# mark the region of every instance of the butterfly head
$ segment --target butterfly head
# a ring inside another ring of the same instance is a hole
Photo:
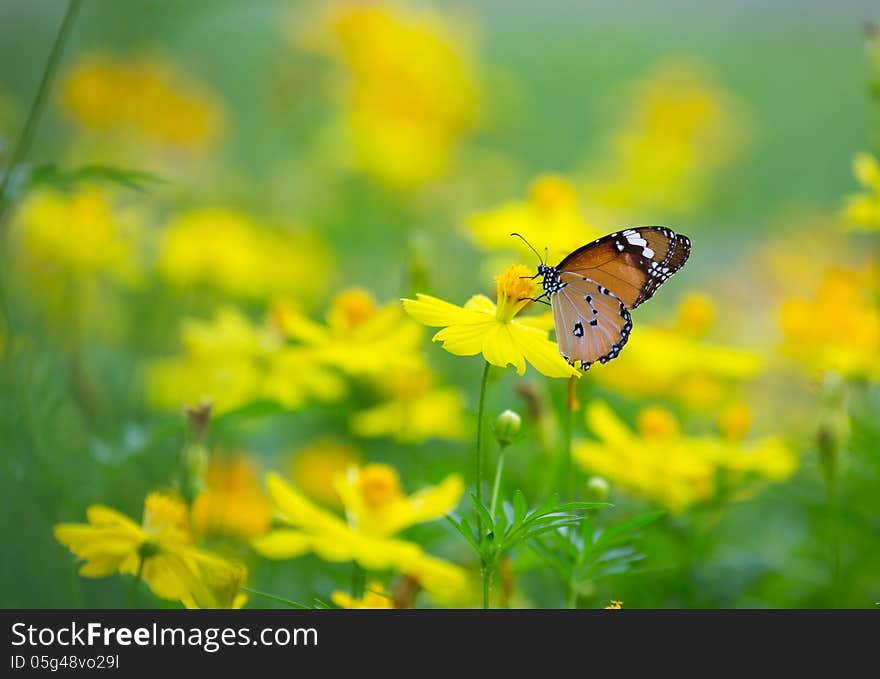
[[[537,275],[542,277],[542,286],[545,293],[549,294],[554,293],[565,287],[565,283],[562,282],[559,270],[555,267],[541,263],[537,269]]]

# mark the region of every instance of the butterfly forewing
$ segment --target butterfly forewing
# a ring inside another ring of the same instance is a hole
[[[558,345],[563,356],[571,363],[586,371],[596,361],[604,363],[615,358],[628,340],[632,324],[631,317],[623,301],[603,285],[583,276],[570,272],[561,272],[559,281],[564,285],[551,296]]]
[[[631,310],[651,297],[660,285],[683,266],[689,256],[691,244],[687,237],[660,226],[647,226],[624,230],[601,238],[576,250],[563,259],[555,269],[561,273],[570,272],[590,279],[610,290]]]

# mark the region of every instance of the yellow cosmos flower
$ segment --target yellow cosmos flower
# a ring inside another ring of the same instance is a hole
[[[332,277],[332,265],[327,251],[315,236],[303,233],[290,233],[261,227],[250,216],[231,209],[210,207],[189,211],[173,219],[166,229],[158,265],[159,272],[168,281],[177,287],[201,286],[231,295],[257,299],[264,299],[274,295],[295,294],[299,299],[315,297]]]
[[[81,57],[64,78],[61,84],[62,105],[66,113],[81,126],[101,131],[112,130],[136,134],[153,141],[189,150],[210,147],[219,135],[224,112],[215,95],[183,75],[170,63],[153,59],[137,58],[121,58],[99,53],[90,53]]]
[[[537,285],[529,276],[531,272],[524,265],[514,264],[496,278],[497,292],[497,305],[483,295],[475,295],[461,307],[428,295],[418,294],[416,300],[402,299],[404,309],[419,322],[429,326],[444,326],[433,338],[452,354],[466,356],[481,354],[490,364],[502,367],[512,364],[520,375],[524,374],[527,361],[543,374],[550,377],[580,376],[580,372],[571,366],[561,357],[556,343],[548,339],[547,317],[517,318],[518,313],[531,302],[526,298],[535,297]]]
[[[660,407],[645,408],[638,416],[638,432],[631,430],[604,402],[592,401],[586,408],[587,425],[598,440],[576,442],[573,448],[573,457],[587,472],[601,474],[617,486],[647,497],[677,513],[695,504],[713,498],[717,494],[719,477],[723,478],[727,487],[744,484],[748,477],[778,482],[789,478],[796,470],[798,462],[795,453],[779,438],[769,437],[747,442],[712,435],[690,436],[681,433],[679,423],[671,413]]]
[[[780,321],[784,337],[782,349],[783,353],[799,361],[811,372],[835,371],[846,377],[865,377],[869,379],[880,379],[880,309],[876,300],[877,273],[874,269],[858,270],[828,269],[813,299],[794,298],[784,301],[780,310]]]
[[[341,141],[340,152],[353,154],[352,164],[385,184],[402,188],[416,187],[446,173],[461,137],[473,126],[477,108],[477,87],[472,57],[461,39],[440,15],[428,9],[410,10],[391,3],[333,2],[313,21],[305,22],[297,15],[294,41],[298,47],[326,55],[340,67],[345,77],[340,95],[342,110],[338,125],[343,133],[333,135]]]
[[[324,439],[310,444],[295,454],[290,461],[290,475],[296,487],[310,497],[324,505],[339,508],[343,505],[337,492],[335,480],[337,476],[345,472],[350,468],[359,466],[362,455],[349,445],[330,439]]]
[[[286,338],[309,350],[309,355],[322,365],[331,366],[355,377],[383,377],[390,373],[407,372],[421,368],[423,361],[421,353],[422,329],[403,314],[398,305],[390,303],[380,307],[371,293],[358,287],[340,292],[332,301],[328,311],[326,325],[313,321],[295,309],[292,304],[282,301],[275,304],[272,313],[272,319]]]
[[[627,349],[615,362],[615,370],[597,372],[593,378],[607,386],[629,396],[673,398],[692,408],[703,409],[716,407],[726,396],[732,387],[752,379],[758,375],[764,364],[761,353],[756,350],[734,347],[705,340],[704,336],[711,326],[714,316],[714,305],[709,297],[701,294],[685,296],[680,305],[677,319],[664,326],[640,325],[627,344]]]
[[[378,581],[370,581],[364,594],[360,599],[356,598],[345,592],[341,591],[334,591],[331,596],[331,601],[339,607],[347,609],[390,609],[394,608],[394,603],[392,595],[386,592],[382,583]]]
[[[351,428],[359,436],[366,438],[389,436],[402,443],[420,443],[432,438],[460,440],[466,437],[468,432],[465,421],[463,396],[457,389],[436,386],[433,375],[426,369],[394,374],[384,381],[388,399],[379,404],[356,413],[351,419]]]
[[[191,319],[184,322],[182,333],[184,353],[181,357],[154,360],[146,366],[149,400],[158,407],[177,409],[188,403],[213,401],[215,412],[222,413],[253,401],[270,400],[290,409],[296,409],[313,399],[332,401],[342,396],[345,386],[333,372],[322,366],[308,349],[285,345],[282,338],[274,328],[258,326],[233,308],[222,308],[211,322]]]
[[[846,198],[843,210],[843,216],[849,229],[875,231],[880,229],[880,165],[874,156],[866,152],[862,152],[855,156],[853,163],[853,171],[856,178],[863,190],[859,193],[854,193]]]
[[[64,275],[74,279],[90,277],[99,274],[119,283],[130,285],[138,281],[140,270],[136,249],[142,233],[142,223],[139,212],[122,207],[108,192],[93,186],[82,185],[70,192],[40,190],[29,193],[17,211],[12,225],[16,254],[25,272],[38,282],[46,277],[55,278]]]
[[[541,251],[546,246],[549,250],[549,261],[554,264],[575,249],[603,235],[596,228],[585,221],[574,187],[568,179],[555,175],[541,175],[532,184],[526,201],[511,201],[489,211],[474,215],[467,220],[467,231],[478,244],[485,248],[493,250],[515,251],[520,256],[533,258],[534,254],[520,239],[509,236],[513,232],[519,233]]]
[[[264,533],[269,527],[272,515],[272,507],[259,482],[255,467],[251,460],[243,456],[238,456],[228,460],[216,457],[210,463],[205,475],[205,489],[193,500],[192,517],[194,527],[199,534],[221,533],[248,538]]]
[[[190,532],[186,505],[176,496],[153,492],[145,500],[143,522],[139,525],[124,515],[106,506],[92,505],[87,510],[88,524],[62,523],[54,527],[55,538],[84,562],[79,571],[81,576],[95,578],[106,577],[116,573],[140,575],[156,596],[163,599],[180,601],[189,607],[212,608],[228,608],[233,606],[246,574],[245,567],[194,547]]]
[[[458,567],[426,554],[418,544],[392,537],[397,533],[412,525],[440,518],[455,508],[463,492],[463,483],[458,476],[450,476],[437,486],[426,488],[410,496],[404,496],[396,470],[384,465],[368,465],[360,469],[354,468],[336,477],[336,487],[345,509],[345,520],[316,506],[280,476],[273,473],[267,475],[267,487],[280,522],[285,525],[253,540],[252,544],[258,553],[270,559],[290,559],[312,552],[324,560],[333,562],[354,561],[367,570],[393,570],[413,576],[432,596],[444,598],[464,589],[467,583],[464,571]]]
[[[588,201],[609,209],[628,211],[687,210],[699,204],[715,171],[729,164],[739,155],[744,138],[742,106],[716,84],[704,65],[687,61],[677,60],[663,63],[634,86],[628,110],[618,117],[622,121],[608,141],[609,152],[602,155],[602,161],[588,173],[583,183]]]

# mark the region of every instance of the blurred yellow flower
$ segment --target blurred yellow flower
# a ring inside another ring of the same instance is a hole
[[[877,302],[877,271],[871,267],[862,271],[832,268],[825,271],[823,280],[812,299],[795,298],[784,301],[780,309],[780,322],[783,334],[782,353],[799,361],[811,372],[835,371],[846,377],[865,377],[871,379],[880,379],[880,309]]]
[[[583,184],[587,201],[612,210],[629,211],[683,211],[695,207],[703,198],[714,171],[731,163],[738,155],[743,144],[743,116],[738,102],[716,84],[704,64],[677,59],[662,63],[634,86],[629,107],[620,115],[621,123],[608,140],[609,152],[586,177]]]
[[[235,309],[229,307],[218,310],[213,321],[185,320],[182,329],[183,356],[152,360],[146,367],[149,400],[158,407],[176,409],[186,404],[213,401],[215,412],[222,413],[254,401],[267,400],[275,402],[289,409],[296,409],[313,399],[332,401],[342,396],[346,387],[340,378],[319,363],[309,349],[284,344],[283,339],[274,328],[256,325]]]
[[[378,581],[372,581],[368,584],[367,589],[362,597],[358,599],[343,591],[334,591],[331,596],[331,601],[339,607],[347,609],[390,609],[394,608],[394,603],[392,595],[386,592],[382,583]]]
[[[509,236],[513,232],[519,233],[542,253],[545,247],[549,248],[549,262],[555,264],[573,250],[603,235],[596,228],[585,221],[574,187],[568,179],[555,175],[543,175],[535,179],[530,188],[527,201],[511,201],[489,211],[471,216],[467,221],[467,231],[478,244],[486,249],[512,251],[523,257],[534,257],[534,254],[522,240]]]
[[[548,339],[547,317],[515,318],[529,302],[529,298],[534,297],[537,287],[527,266],[515,264],[496,277],[497,305],[483,295],[475,295],[461,307],[428,295],[418,294],[416,300],[402,299],[404,309],[419,322],[429,326],[444,326],[432,339],[442,343],[443,348],[455,355],[468,356],[481,353],[490,364],[502,367],[512,364],[520,375],[524,374],[527,361],[543,374],[550,377],[581,376],[579,372],[563,359],[556,344]]]
[[[763,367],[763,359],[759,351],[709,342],[703,339],[714,317],[714,305],[708,296],[687,296],[681,301],[677,318],[666,326],[637,325],[623,354],[616,361],[614,370],[597,372],[593,378],[613,389],[629,396],[673,398],[693,408],[714,408],[728,393],[731,386],[755,378]]]
[[[27,195],[14,216],[12,227],[16,255],[25,273],[39,282],[66,276],[75,280],[81,277],[86,278],[99,274],[121,284],[132,285],[140,279],[140,267],[137,255],[143,227],[140,212],[122,207],[109,193],[94,186],[82,185],[72,191],[36,190]]]
[[[573,448],[573,457],[587,472],[600,474],[622,488],[647,497],[676,513],[682,512],[691,506],[715,497],[719,489],[719,477],[724,480],[725,486],[743,482],[752,477],[778,482],[790,477],[799,465],[796,455],[780,438],[768,437],[745,443],[714,435],[690,436],[681,433],[678,422],[670,412],[658,407],[643,410],[638,416],[639,430],[634,432],[612,412],[608,405],[600,401],[593,401],[586,407],[586,422],[598,441],[578,441]]]
[[[82,56],[66,75],[61,84],[62,107],[71,118],[84,127],[101,131],[113,129],[136,134],[153,141],[184,149],[198,149],[211,146],[218,137],[222,126],[223,110],[216,96],[204,87],[183,76],[175,66],[168,62],[149,58],[123,58],[101,53],[89,53]]]
[[[235,604],[246,575],[245,567],[194,547],[190,530],[186,505],[176,496],[153,492],[145,499],[143,521],[140,526],[124,515],[106,506],[92,505],[87,510],[88,524],[61,523],[54,527],[55,538],[84,562],[79,571],[81,576],[95,578],[106,577],[115,573],[132,574],[144,580],[156,596],[163,599],[181,601],[188,607],[213,608],[229,608]]]
[[[862,192],[849,195],[845,200],[843,214],[847,227],[852,230],[880,230],[880,165],[875,157],[869,153],[863,152],[856,155],[853,161],[853,170],[855,177],[862,188]]]
[[[291,477],[296,487],[313,499],[327,506],[338,508],[343,505],[336,489],[335,480],[338,475],[345,472],[351,467],[356,467],[360,464],[361,454],[350,446],[332,439],[325,439],[311,443],[293,456],[290,465]]]
[[[303,233],[293,233],[270,229],[259,225],[250,216],[232,209],[209,207],[189,211],[174,218],[166,228],[157,269],[167,281],[178,287],[204,286],[229,295],[258,299],[287,294],[310,298],[323,291],[332,279],[333,269],[327,250],[315,235]]]
[[[610,600],[610,604],[604,608],[606,609],[617,610],[622,608],[622,604],[623,602],[619,600]]]
[[[306,22],[298,15],[294,42],[298,47],[325,54],[341,68],[344,74],[340,95],[343,109],[339,123],[345,134],[337,135],[355,156],[351,159],[355,166],[388,185],[405,188],[418,186],[445,174],[461,137],[474,125],[478,104],[477,86],[472,57],[466,46],[447,21],[429,8],[406,8],[394,2],[331,2],[314,22]]]
[[[382,382],[388,398],[377,405],[358,412],[351,418],[351,428],[359,436],[366,438],[389,436],[402,443],[419,443],[432,438],[460,440],[468,435],[464,414],[464,400],[460,392],[453,388],[436,386],[434,377],[427,369],[392,374]]]
[[[339,293],[331,302],[325,325],[312,321],[287,301],[279,301],[272,308],[272,319],[285,337],[308,349],[311,356],[322,365],[331,366],[355,377],[383,377],[420,368],[424,361],[420,352],[423,333],[420,327],[404,315],[399,306],[393,303],[380,307],[370,292],[359,288],[352,288]]]
[[[215,456],[209,465],[205,477],[205,487],[193,502],[192,517],[194,528],[199,534],[220,533],[249,538],[262,534],[268,530],[272,515],[272,507],[259,482],[255,465],[246,457],[242,456],[226,459]]]
[[[271,473],[266,476],[267,487],[279,519],[287,527],[275,529],[253,540],[252,544],[258,553],[270,559],[289,559],[313,552],[324,560],[333,562],[354,561],[367,570],[395,570],[413,577],[432,595],[444,598],[464,589],[467,584],[465,572],[458,567],[426,554],[416,543],[394,538],[394,534],[412,525],[440,518],[455,508],[463,492],[463,482],[454,474],[436,486],[426,488],[410,496],[404,496],[396,470],[384,465],[368,465],[362,468],[352,468],[336,477],[336,487],[345,509],[345,520],[313,504],[279,475]]]

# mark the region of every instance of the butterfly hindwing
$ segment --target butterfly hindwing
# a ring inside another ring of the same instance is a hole
[[[691,244],[688,238],[662,226],[642,226],[613,233],[577,249],[563,259],[555,269],[561,273],[570,272],[590,279],[612,291],[629,309],[633,309],[651,297],[660,285],[684,265],[690,253]]]
[[[560,276],[561,288],[551,296],[558,345],[563,356],[572,364],[586,370],[596,361],[604,363],[616,357],[628,340],[632,324],[631,317],[623,301],[603,285],[586,277],[569,272],[562,272]]]

